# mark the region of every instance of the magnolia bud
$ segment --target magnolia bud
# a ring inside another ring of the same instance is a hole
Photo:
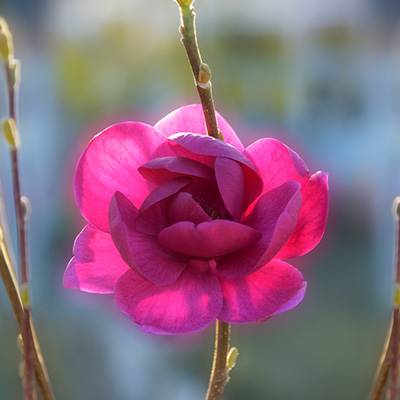
[[[21,203],[24,215],[24,220],[27,221],[29,220],[31,213],[31,204],[29,198],[25,196],[22,196],[21,199]]]
[[[400,217],[400,196],[398,196],[394,199],[392,207],[393,215],[395,219],[399,219]]]
[[[6,61],[13,58],[14,57],[14,53],[12,36],[7,23],[5,19],[1,17],[0,18],[0,54],[4,62],[5,61]]]
[[[190,7],[194,1],[195,0],[175,0],[179,6],[183,8],[186,7]]]
[[[28,283],[23,283],[21,286],[21,299],[24,306],[24,308],[30,308],[30,301],[29,288]]]
[[[227,358],[226,365],[227,373],[235,367],[237,358],[239,354],[238,349],[235,347],[231,347],[228,353]]]
[[[20,332],[17,337],[17,346],[19,350],[20,350],[22,354],[24,350],[23,338],[22,340],[22,335]]]
[[[399,308],[400,306],[400,284],[398,283],[395,284],[395,285],[393,301],[393,305],[395,308]]]
[[[13,118],[8,118],[3,121],[2,126],[4,134],[4,136],[9,146],[13,149],[14,149],[18,148],[20,143],[19,136],[15,121]]]
[[[15,90],[18,86],[20,79],[20,74],[21,64],[19,60],[15,59],[11,59],[9,62],[9,66],[11,78],[11,83],[14,89]]]
[[[206,85],[210,82],[211,78],[211,70],[209,66],[207,64],[203,63],[200,66],[198,76],[198,80],[201,84]]]

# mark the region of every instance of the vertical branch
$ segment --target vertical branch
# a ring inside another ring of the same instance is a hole
[[[0,276],[3,282],[19,326],[22,332],[23,316],[23,304],[19,292],[17,282],[12,265],[4,240],[3,232],[0,225]],[[31,336],[29,339],[33,354],[33,364],[36,380],[44,400],[54,400],[54,395],[51,386],[47,370],[43,360],[33,323],[30,328]]]
[[[0,55],[3,61],[7,85],[9,112],[9,118],[3,122],[4,135],[10,149],[13,190],[18,240],[18,249],[20,269],[20,292],[19,292],[13,269],[11,265],[3,239],[3,233],[0,226],[0,274],[4,283],[20,328],[23,344],[24,365],[23,372],[23,383],[25,400],[34,400],[35,396],[33,378],[34,372],[44,399],[49,400],[54,398],[46,370],[31,319],[31,313],[29,287],[29,276],[27,242],[27,223],[29,211],[29,200],[21,195],[21,189],[18,154],[19,144],[19,137],[16,122],[16,99],[19,76],[19,62],[14,59],[14,53],[12,35],[5,20],[0,17]]]
[[[178,5],[180,6],[181,22],[180,30],[182,43],[184,46],[191,68],[196,86],[202,106],[206,125],[207,135],[224,140],[218,128],[218,126],[216,117],[211,85],[211,71],[208,65],[202,62],[197,40],[195,25],[195,13],[193,7],[191,6],[192,0],[185,1],[177,0]]]
[[[400,304],[400,197],[397,197],[394,202],[394,216],[396,224],[396,245],[395,268],[395,281],[392,317],[393,320],[392,325],[392,334],[389,346],[390,350],[390,400],[395,400],[398,398],[399,388],[399,359],[400,337],[400,316],[399,312]]]
[[[29,291],[28,261],[26,239],[26,210],[22,201],[20,179],[18,156],[18,133],[16,125],[16,103],[18,64],[14,57],[12,36],[4,19],[0,24],[1,42],[1,51],[5,72],[7,85],[9,109],[9,119],[3,125],[9,144],[10,149],[14,204],[17,229],[20,271],[21,291],[23,308],[21,322],[21,332],[23,341],[24,367],[23,371],[24,393],[26,400],[33,400],[34,396],[32,348],[30,339],[32,335],[31,328],[31,317]]]
[[[400,195],[394,199],[393,206],[393,211],[396,227],[396,243],[395,260],[394,283],[394,292],[391,321],[387,336],[382,353],[375,376],[374,381],[369,400],[380,400],[387,386],[387,400],[397,400],[399,392],[399,363],[400,341]]]

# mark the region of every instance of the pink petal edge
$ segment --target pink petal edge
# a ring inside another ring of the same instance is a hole
[[[122,259],[112,240],[110,235],[99,230],[91,225],[87,225],[76,238],[73,249],[74,256],[69,263],[64,273],[63,284],[65,288],[77,289],[88,292],[95,293],[113,293],[116,281],[130,268]]]
[[[218,318],[223,321],[233,323],[255,322],[272,316],[278,313],[286,311],[296,306],[303,299],[306,288],[306,284],[300,272],[289,264],[279,260],[273,260],[255,272],[243,278],[236,280],[230,280],[220,277],[221,286],[224,300],[223,306]]]
[[[184,132],[206,135],[206,132],[203,109],[199,104],[190,105],[184,106],[173,111],[155,124],[155,127],[168,136],[178,133],[186,133]],[[244,147],[241,141],[233,129],[221,115],[217,112],[216,114],[217,118],[218,126],[224,137],[224,141],[237,148],[238,150],[243,151]]]
[[[92,139],[86,148],[77,164],[74,180],[74,191],[77,204],[82,214],[88,222],[104,232],[109,232],[108,221],[108,209],[111,198],[116,191],[123,191],[133,204],[138,208],[154,186],[144,179],[138,171],[138,167],[155,157],[162,157],[174,155],[167,143],[167,138],[160,131],[146,124],[135,122],[126,122],[114,125],[106,129]]]

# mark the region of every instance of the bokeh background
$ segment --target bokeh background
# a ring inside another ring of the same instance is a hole
[[[390,318],[392,292],[394,232],[391,203],[400,192],[400,2],[396,0],[217,0],[195,1],[200,48],[205,62],[211,65],[216,106],[247,145],[262,136],[273,136],[292,146],[307,162],[311,171],[323,170],[330,172],[330,212],[325,237],[314,253],[293,261],[308,281],[307,297],[297,308],[261,324],[233,326],[232,342],[241,352],[225,394],[225,400],[331,400],[354,400],[367,398]],[[115,0],[108,2],[89,0],[1,0],[0,14],[7,18],[15,39],[16,57],[22,61],[22,77],[19,100],[23,192],[30,198],[33,210],[29,230],[33,315],[56,395],[58,400],[157,400],[204,399],[212,357],[214,336],[213,326],[198,334],[176,337],[154,336],[143,332],[117,308],[112,296],[88,294],[62,288],[62,275],[71,254],[73,240],[84,224],[73,201],[72,182],[74,167],[89,138],[107,126],[123,120],[138,120],[152,124],[176,107],[198,101],[178,31],[179,19],[177,5],[171,0]],[[16,344],[17,328],[4,288],[0,283],[0,400],[22,399],[18,369],[21,356]],[[0,177],[11,226],[13,222],[9,161],[5,143],[0,141]],[[0,79],[0,112],[6,117],[6,88],[2,72]]]

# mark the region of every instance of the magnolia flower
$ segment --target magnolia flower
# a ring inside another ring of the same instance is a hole
[[[267,138],[259,140],[245,148],[229,124],[218,114],[218,124],[225,141],[206,136],[203,113],[200,106],[194,105],[177,109],[157,123],[154,127],[138,122],[125,122],[111,126],[93,138],[79,159],[74,180],[75,199],[88,224],[77,237],[73,248],[74,255],[64,273],[64,287],[95,293],[113,293],[120,308],[146,331],[159,334],[176,334],[199,331],[216,319],[231,323],[239,323],[263,320],[296,306],[304,296],[306,283],[298,270],[282,260],[303,255],[315,247],[323,235],[327,216],[328,202],[327,174],[318,172],[310,176],[306,165],[298,155],[276,139]]]

